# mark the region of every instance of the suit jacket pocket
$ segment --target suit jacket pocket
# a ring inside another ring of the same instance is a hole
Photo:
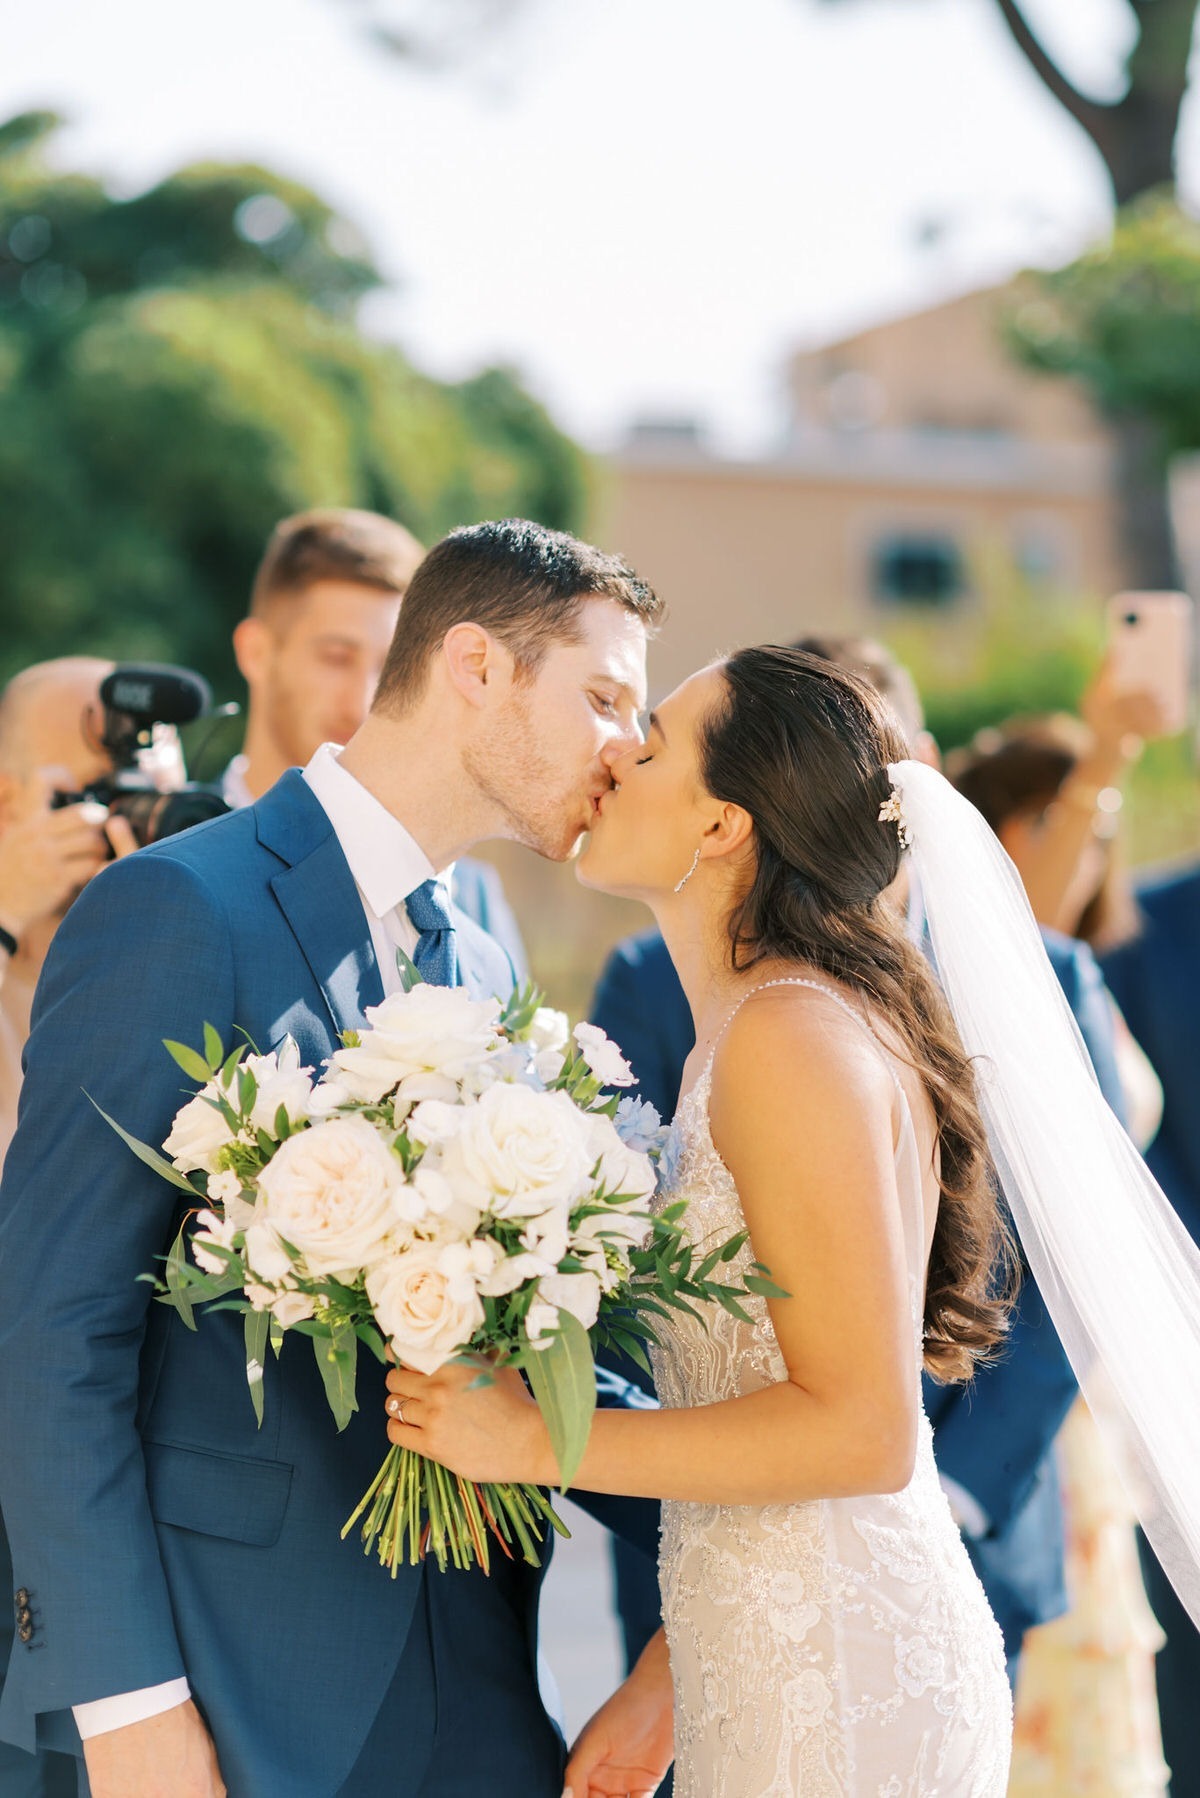
[[[291,1464],[148,1440],[144,1447],[151,1515],[160,1523],[257,1547],[271,1547],[279,1537],[288,1501],[293,1472]]]

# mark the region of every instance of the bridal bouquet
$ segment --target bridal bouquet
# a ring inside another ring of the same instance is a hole
[[[196,1200],[168,1254],[156,1291],[194,1329],[197,1304],[245,1311],[246,1380],[261,1424],[265,1359],[290,1335],[309,1336],[338,1430],[355,1412],[358,1346],[429,1373],[457,1356],[478,1355],[482,1380],[494,1361],[522,1369],[547,1422],[566,1490],[582,1457],[596,1401],[594,1347],[609,1342],[644,1366],[655,1315],[713,1300],[742,1317],[739,1295],[777,1291],[758,1267],[737,1287],[715,1277],[743,1246],[744,1232],[696,1257],[684,1231],[682,1202],[651,1210],[662,1131],[653,1107],[605,1091],[633,1083],[629,1067],[603,1032],[543,1007],[534,988],[519,989],[506,1004],[423,983],[407,962],[404,989],[367,1011],[368,1029],[348,1033],[316,1081],[290,1039],[269,1055],[225,1046],[206,1024],[203,1053],[171,1041],[164,1045],[199,1090],[178,1112],[161,1154],[107,1120],[137,1156]],[[432,1551],[440,1567],[489,1566],[490,1540],[536,1564],[546,1522],[566,1533],[539,1487],[468,1482],[414,1452],[392,1447],[342,1535],[361,1520],[362,1540],[392,1572]]]

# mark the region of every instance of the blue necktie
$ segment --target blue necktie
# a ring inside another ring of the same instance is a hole
[[[445,889],[434,879],[428,879],[407,895],[405,903],[409,918],[419,935],[412,959],[423,980],[428,984],[450,986],[460,984],[455,930],[449,900]]]

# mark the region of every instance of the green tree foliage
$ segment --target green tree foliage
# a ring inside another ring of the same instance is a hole
[[[120,201],[90,176],[52,172],[42,154],[58,120],[34,113],[0,126],[0,615],[4,623],[0,678],[43,656],[82,651],[183,661],[203,669],[224,693],[234,680],[228,641],[268,532],[280,516],[312,504],[363,506],[395,515],[424,540],[481,517],[518,513],[577,529],[587,504],[584,458],[507,370],[491,370],[459,385],[438,384],[356,327],[356,307],[382,280],[354,228],[311,191],[261,168],[202,165],[182,170],[145,193]]]

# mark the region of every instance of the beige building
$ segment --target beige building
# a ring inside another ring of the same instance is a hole
[[[641,427],[610,465],[591,531],[597,541],[624,554],[668,602],[669,619],[651,654],[651,693],[659,695],[700,664],[739,643],[787,640],[809,630],[868,631],[885,636],[915,621],[971,635],[993,599],[1012,596],[1015,576],[1047,594],[1107,592],[1119,584],[1110,513],[1111,452],[1105,429],[1072,385],[1019,370],[1006,355],[998,323],[1007,292],[975,293],[793,357],[787,371],[790,423],[785,446],[770,460],[735,462],[708,454],[691,427]],[[651,922],[641,908],[581,890],[568,870],[552,868],[521,851],[500,847],[487,851],[500,866],[528,936],[536,973],[560,1004],[581,1012],[606,954],[620,935]]]
[[[887,631],[910,619],[965,618],[986,608],[990,592],[1018,577],[1048,592],[1104,592],[1120,585],[1108,498],[1112,455],[1106,430],[1073,385],[1017,369],[1004,348],[999,321],[1009,291],[977,292],[792,357],[787,373],[790,422],[785,446],[771,460],[735,462],[707,454],[697,431],[686,426],[641,426],[611,465],[594,532],[600,542],[619,549],[668,601],[671,617],[651,664],[656,688],[666,688],[707,658],[738,643],[787,639],[810,629]]]

